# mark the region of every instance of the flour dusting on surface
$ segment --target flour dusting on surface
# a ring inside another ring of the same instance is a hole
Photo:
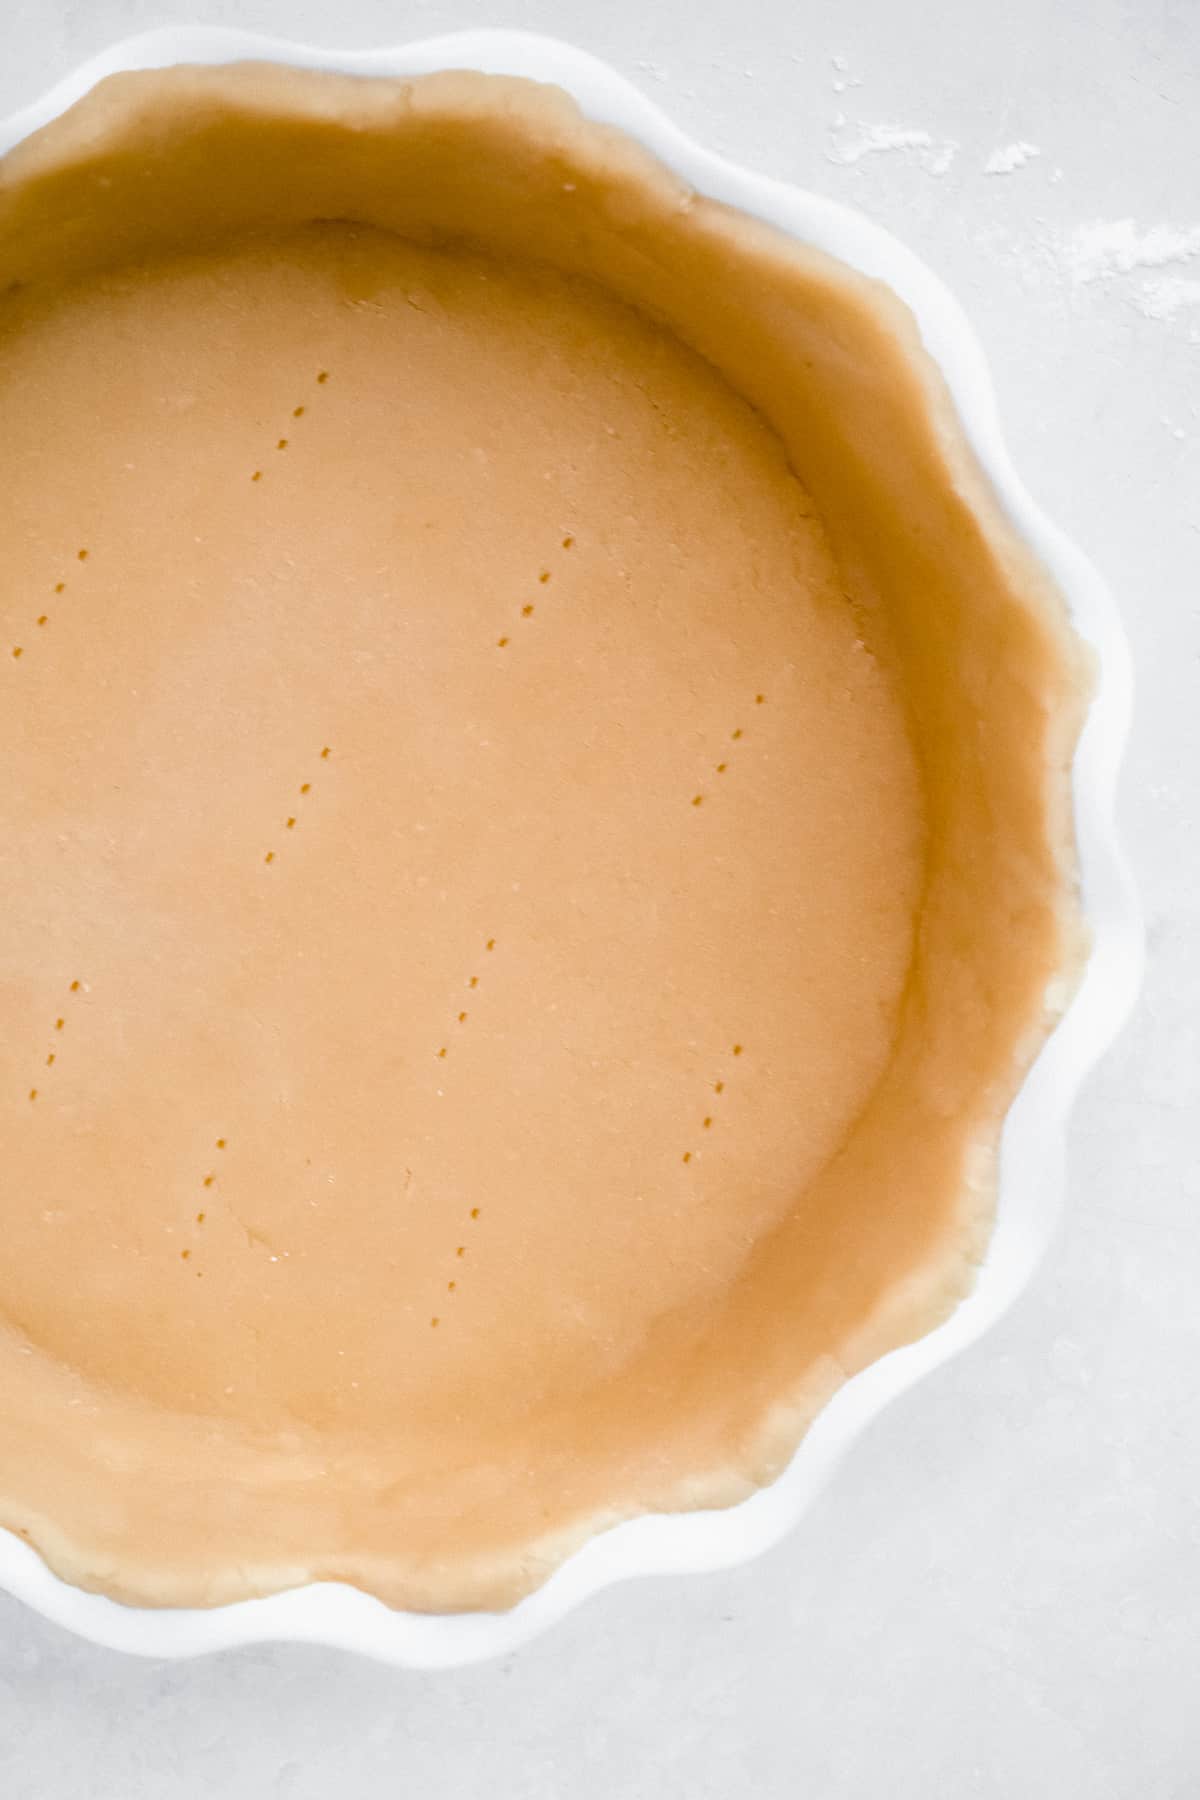
[[[959,146],[956,140],[945,139],[936,144],[930,154],[922,159],[924,168],[933,175],[940,176],[948,171],[955,158]]]
[[[862,87],[862,78],[851,76],[848,72],[848,62],[845,56],[834,54],[829,59],[832,71],[831,84],[834,92],[841,93],[848,88]]]
[[[1184,308],[1200,307],[1200,280],[1183,276],[1161,276],[1145,281],[1138,302],[1140,309],[1147,318],[1170,321]]]
[[[1009,145],[993,150],[984,165],[984,173],[988,175],[1007,175],[1023,167],[1030,161],[1041,154],[1040,147],[1024,140],[1020,140]]]
[[[853,165],[872,153],[900,150],[928,150],[933,148],[933,138],[924,130],[877,125],[861,127],[859,135],[855,140],[833,146],[828,153],[830,161],[848,166]]]
[[[880,123],[875,125],[858,122],[855,127],[856,136],[832,143],[826,152],[827,160],[841,166],[853,166],[872,154],[900,151],[914,153],[927,173],[943,175],[950,167],[958,148],[957,141],[949,139],[936,139],[927,130]],[[832,129],[839,132],[846,122],[840,114]]]
[[[1079,226],[1070,234],[1063,247],[1063,262],[1067,273],[1078,283],[1110,279],[1114,276],[1186,263],[1200,255],[1200,226],[1180,227],[1164,223],[1140,229],[1132,218],[1113,221],[1097,221]]]
[[[1129,218],[1049,226],[1044,223],[1035,233],[1011,236],[999,227],[972,234],[977,248],[1001,261],[1029,287],[1043,286],[1048,277],[1063,298],[1102,293],[1135,310],[1146,320],[1186,327],[1185,316],[1191,321],[1188,342],[1200,342],[1196,314],[1200,309],[1200,226],[1161,222],[1144,226]]]

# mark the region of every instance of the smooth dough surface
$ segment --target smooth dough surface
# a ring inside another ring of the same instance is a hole
[[[591,1528],[645,1507],[729,1500],[772,1473],[842,1373],[933,1322],[963,1289],[987,1227],[987,1155],[1070,937],[1062,786],[1079,676],[1052,597],[995,520],[895,310],[692,196],[550,95],[485,78],[438,78],[406,88],[243,69],[118,81],[0,167],[0,768],[0,1117],[7,1157],[0,1290],[0,1513],[74,1579],[138,1601],[206,1603],[327,1574],[419,1607],[506,1603]],[[743,279],[774,282],[775,310],[741,323],[734,271],[696,317],[692,258],[732,247]],[[243,210],[214,218],[199,171],[250,142],[259,172],[240,175]],[[853,435],[856,404],[889,381],[912,443]],[[529,225],[470,188],[468,149],[520,182]],[[893,359],[848,391],[840,305]],[[422,180],[423,220],[394,174],[407,157]],[[811,349],[823,331],[831,372],[823,393]]]

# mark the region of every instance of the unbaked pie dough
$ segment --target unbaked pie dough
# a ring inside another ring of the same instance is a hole
[[[0,1276],[0,1515],[70,1580],[142,1604],[208,1604],[332,1576],[418,1609],[508,1605],[587,1535],[632,1512],[730,1503],[775,1474],[844,1375],[941,1319],[966,1290],[989,1229],[997,1123],[1048,1023],[1047,987],[1072,961],[1076,934],[1066,777],[1084,681],[1059,600],[997,511],[907,314],[886,290],[702,197],[552,89],[471,74],[370,82],[251,66],[117,77],[0,163],[0,1117],[5,1148]]]

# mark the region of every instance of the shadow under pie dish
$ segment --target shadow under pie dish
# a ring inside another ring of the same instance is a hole
[[[4,525],[3,1121],[9,1162],[0,1304],[0,1516],[70,1582],[143,1607],[206,1607],[330,1579],[418,1612],[509,1607],[591,1534],[635,1514],[726,1506],[773,1478],[844,1378],[937,1325],[966,1293],[989,1238],[999,1124],[1082,959],[1068,778],[1089,675],[1056,587],[995,501],[906,308],[882,284],[708,197],[551,87],[473,72],[374,80],[254,64],[118,75],[0,163],[0,512]]]

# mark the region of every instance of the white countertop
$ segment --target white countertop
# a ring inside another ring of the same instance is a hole
[[[1123,826],[1150,919],[1150,976],[1138,1018],[1089,1086],[1072,1129],[1067,1223],[1036,1285],[993,1335],[896,1405],[866,1434],[791,1540],[756,1565],[715,1577],[647,1582],[608,1593],[510,1661],[454,1674],[411,1676],[311,1648],[263,1648],[180,1665],[142,1663],[77,1642],[0,1597],[0,1794],[7,1800],[303,1800],[489,1795],[509,1800],[1190,1800],[1200,1792],[1200,1398],[1200,181],[1200,0],[735,0],[509,0],[504,8],[434,0],[8,0],[0,10],[0,117],[115,38],[168,21],[234,24],[313,41],[365,46],[479,24],[505,24],[562,35],[614,62],[697,136],[739,160],[859,205],[910,242],[958,291],[991,357],[1013,454],[1032,491],[1105,571],[1122,604],[1139,672],[1138,719],[1124,782]]]

